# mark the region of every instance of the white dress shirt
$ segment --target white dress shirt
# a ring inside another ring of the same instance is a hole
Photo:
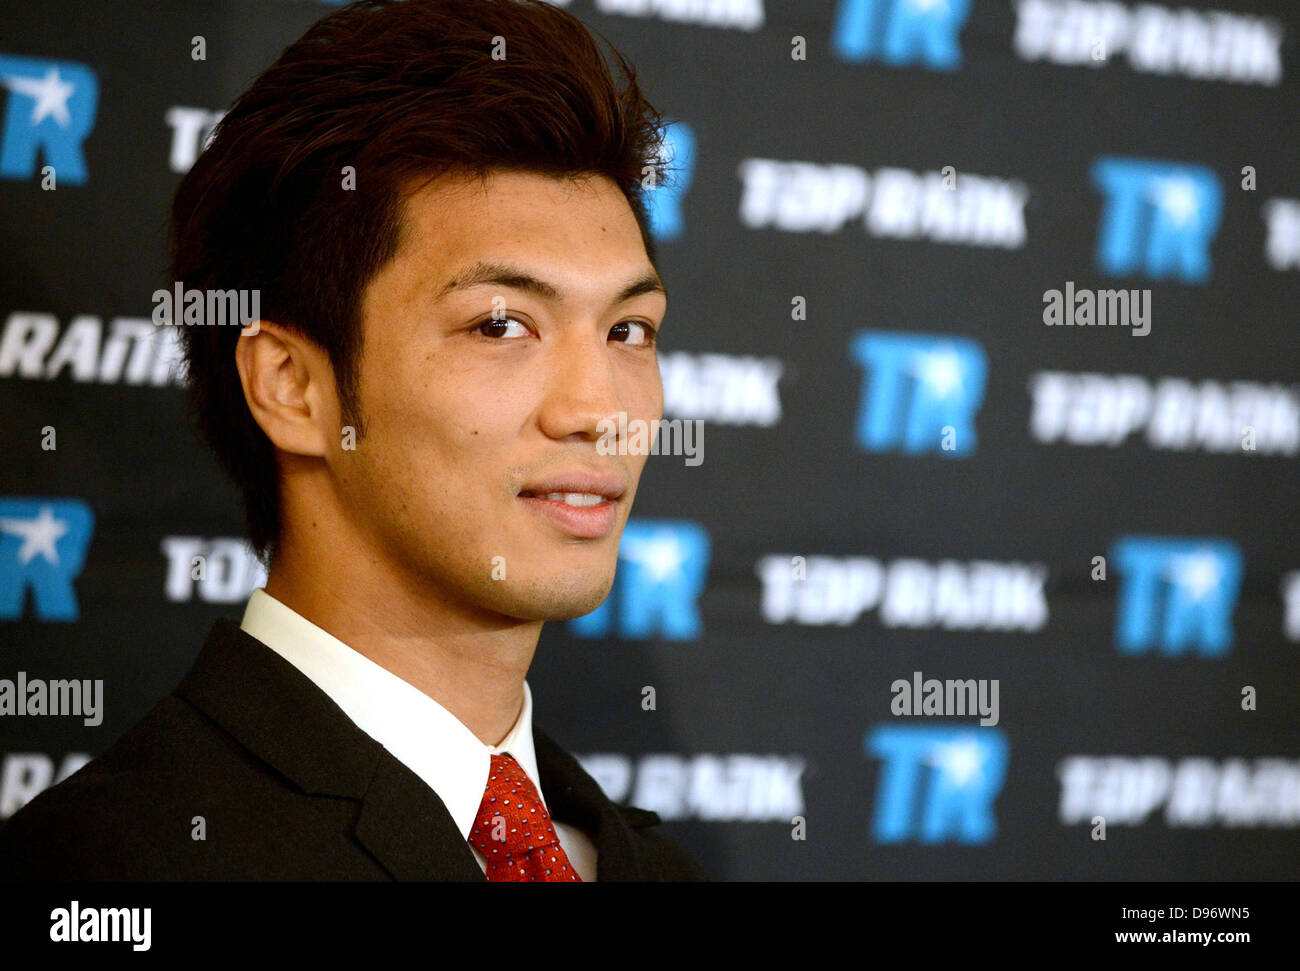
[[[522,710],[508,736],[497,746],[486,745],[463,723],[428,695],[353,649],[259,588],[250,597],[240,627],[285,659],[325,692],[361,730],[374,739],[436,792],[467,842],[483,797],[493,754],[509,752],[534,784],[546,807],[536,762],[531,720],[532,707],[530,687],[524,681]],[[553,820],[560,843],[579,876],[587,883],[596,879],[596,848],[584,831]],[[482,870],[487,865],[477,849],[469,846]]]

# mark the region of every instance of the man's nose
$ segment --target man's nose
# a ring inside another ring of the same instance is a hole
[[[569,332],[556,339],[548,359],[547,390],[540,417],[543,430],[550,438],[561,439],[576,435],[593,440],[606,433],[605,421],[618,422],[618,416],[624,409],[618,371],[607,343],[592,328],[571,328]]]

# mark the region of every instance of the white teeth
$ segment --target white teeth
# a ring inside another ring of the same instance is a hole
[[[576,506],[593,506],[605,501],[605,497],[600,495],[580,493],[549,493],[538,497],[543,499],[562,501],[567,505]]]

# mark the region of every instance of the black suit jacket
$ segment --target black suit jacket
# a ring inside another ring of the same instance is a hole
[[[103,754],[63,782],[39,794],[0,830],[0,880],[237,880],[246,881],[435,880],[482,881],[486,879],[441,799],[425,782],[357,727],[323,691],[285,660],[227,619],[216,622],[192,669],[172,693]],[[576,760],[536,727],[534,741],[542,789],[553,818],[584,830],[597,846],[597,881],[705,880],[698,866],[653,829],[661,821],[654,812],[613,804]],[[199,823],[202,816],[206,839],[193,839]]]

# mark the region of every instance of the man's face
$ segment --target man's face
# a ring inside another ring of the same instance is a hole
[[[460,176],[444,177],[407,196],[406,231],[396,258],[373,279],[363,298],[363,349],[360,366],[360,409],[366,433],[353,451],[336,451],[330,458],[342,496],[368,546],[437,601],[529,620],[567,619],[595,610],[611,589],[620,541],[646,455],[602,453],[598,441],[618,444],[601,420],[651,423],[662,416],[662,387],[654,340],[667,306],[631,209],[614,182],[599,177],[572,182],[529,173],[498,172],[485,184]],[[529,496],[533,493],[606,492],[622,493],[593,506]]]

